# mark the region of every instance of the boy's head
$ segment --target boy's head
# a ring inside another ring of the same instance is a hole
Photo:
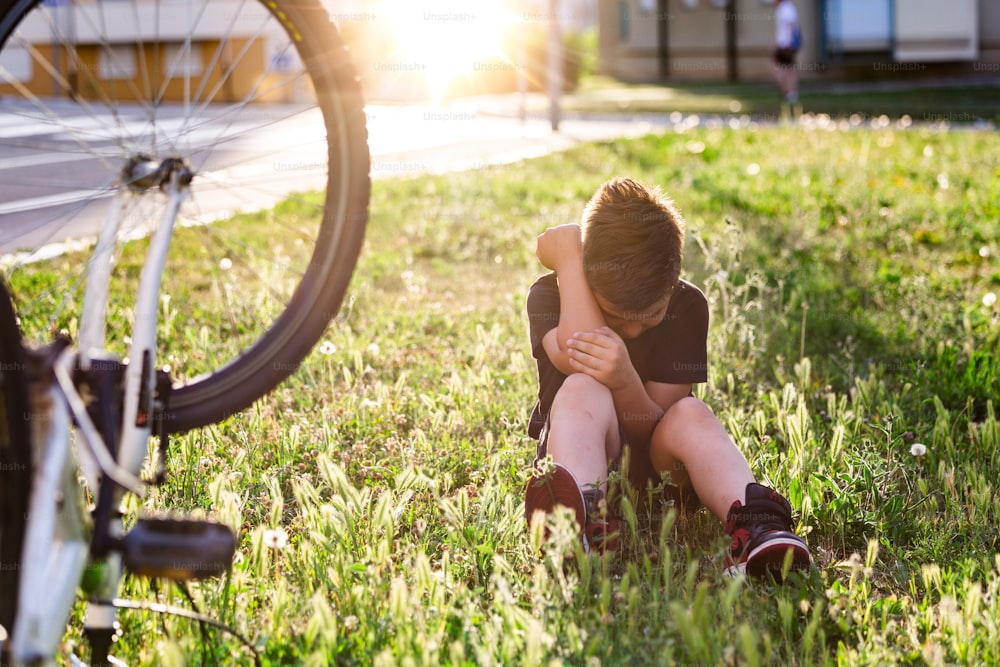
[[[581,221],[584,267],[588,282],[606,315],[612,313],[625,323],[633,316],[647,320],[659,313],[661,320],[671,293],[679,279],[683,250],[683,219],[670,200],[656,188],[649,188],[629,178],[615,178],[606,182],[598,189],[585,208]]]

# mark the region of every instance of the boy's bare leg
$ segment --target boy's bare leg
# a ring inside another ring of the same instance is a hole
[[[782,69],[780,65],[776,63],[772,63],[772,71],[773,77],[778,87],[781,98],[784,99],[786,94],[786,88]]]
[[[617,456],[621,448],[620,436],[614,404],[610,390],[598,381],[586,375],[578,373],[567,377],[554,398],[549,414],[548,453],[554,461],[567,467],[585,489],[598,485],[604,490],[608,472],[608,461]]]
[[[703,504],[722,521],[731,540],[725,571],[728,575],[747,574],[751,576],[762,576],[768,573],[780,579],[788,562],[796,570],[808,569],[812,559],[804,541],[792,532],[792,511],[788,501],[772,489],[755,483],[746,461],[711,410],[699,399],[689,396],[674,403],[654,430],[650,444],[650,456],[653,466],[661,473],[669,471],[675,483],[689,481]]]
[[[689,480],[703,505],[724,522],[734,501],[745,502],[745,490],[748,484],[755,481],[744,456],[735,445],[715,415],[705,403],[694,397],[686,397],[671,406],[654,431],[650,443],[650,460],[659,473],[670,472],[673,483],[682,484]]]

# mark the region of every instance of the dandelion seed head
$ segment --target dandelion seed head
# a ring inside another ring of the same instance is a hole
[[[288,535],[286,531],[280,527],[278,528],[264,530],[263,538],[265,546],[274,549],[282,549],[287,545],[288,539]]]

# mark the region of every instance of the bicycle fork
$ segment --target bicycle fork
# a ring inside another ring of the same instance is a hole
[[[156,344],[162,274],[180,206],[187,194],[192,175],[182,160],[170,159],[156,165],[141,161],[129,163],[129,186],[134,190],[161,187],[169,199],[160,225],[153,236],[140,278],[128,365],[114,367],[88,360],[83,363],[98,407],[104,406],[98,417],[102,438],[124,476],[138,476],[146,459],[149,440],[155,425],[160,439],[160,466],[164,460],[169,427],[163,421],[171,380],[156,370]],[[94,515],[95,528],[90,550],[99,578],[87,606],[83,631],[91,646],[92,664],[105,665],[117,630],[115,601],[124,569],[139,575],[184,580],[216,576],[230,567],[235,550],[235,537],[227,527],[213,522],[177,518],[141,519],[125,534],[119,503],[125,490],[131,490],[105,476],[99,486],[99,496]],[[88,328],[92,336],[103,338],[103,328]],[[115,405],[118,395],[125,397],[119,411]],[[90,338],[89,349],[99,349]],[[94,290],[106,290],[106,284]]]

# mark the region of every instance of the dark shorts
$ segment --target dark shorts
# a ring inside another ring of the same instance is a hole
[[[773,54],[773,58],[776,64],[780,66],[791,66],[795,64],[796,56],[796,50],[789,48],[776,48]]]
[[[675,500],[689,510],[695,509],[701,505],[700,501],[689,483],[682,489],[671,482],[669,475],[656,471],[651,462],[648,442],[638,445],[627,442],[624,432],[620,430],[620,436],[622,444],[622,452],[608,464],[609,472],[624,472],[631,486],[640,492],[650,488],[656,488],[662,484],[664,498]],[[529,429],[529,435],[537,438],[535,463],[547,457],[547,445],[549,430],[548,415],[545,415],[540,429]],[[623,471],[623,466],[628,470]],[[627,466],[623,465],[626,460]]]

